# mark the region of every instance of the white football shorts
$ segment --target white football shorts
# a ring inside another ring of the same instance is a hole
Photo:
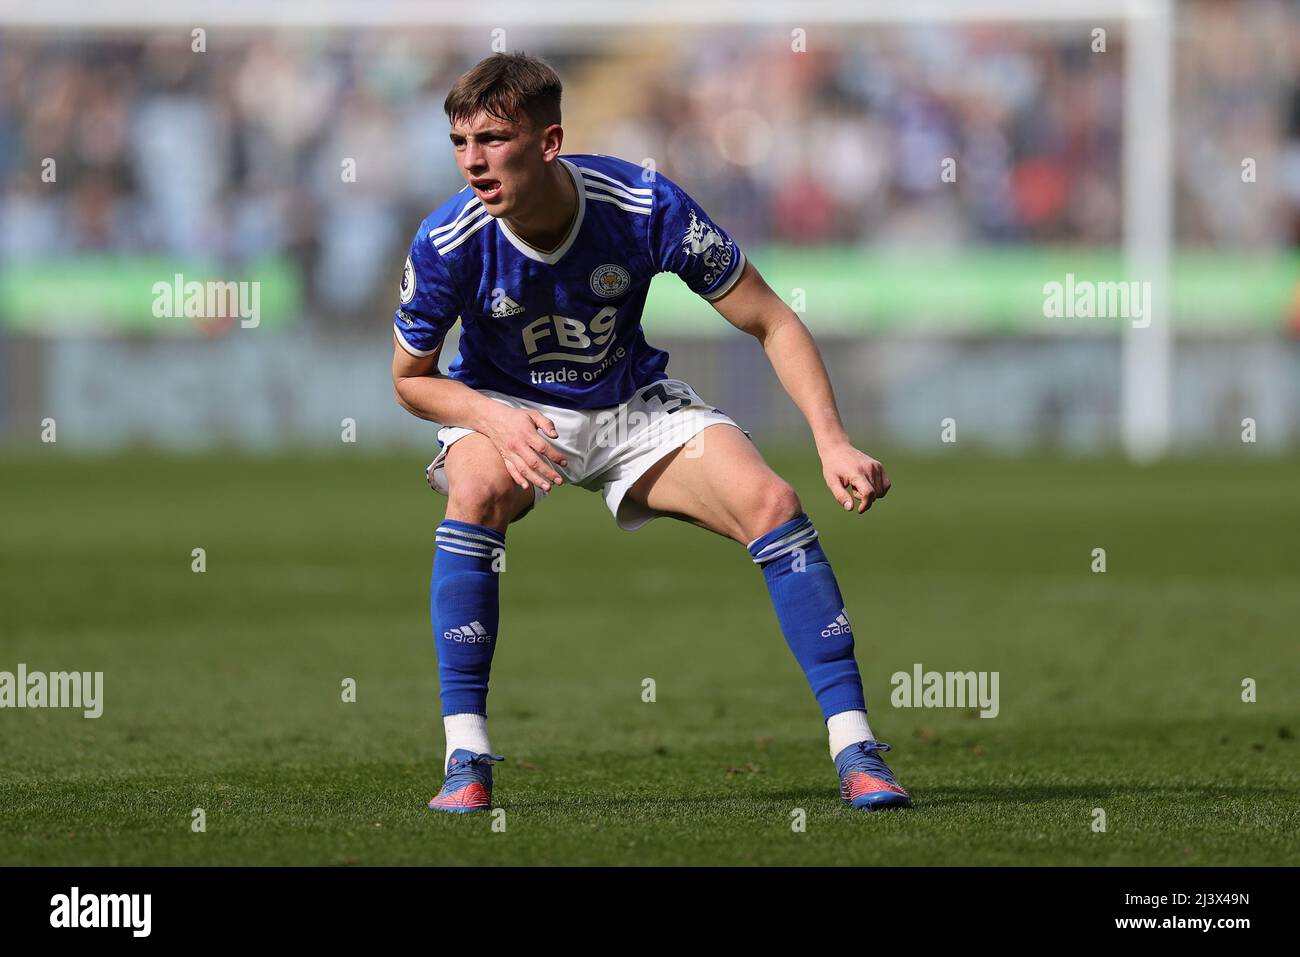
[[[540,411],[555,424],[559,438],[543,437],[568,460],[567,468],[551,464],[567,483],[600,493],[620,528],[635,531],[661,514],[624,498],[633,484],[660,459],[688,443],[703,430],[718,423],[739,427],[731,418],[702,399],[687,383],[667,377],[640,389],[623,405],[598,409],[568,409],[522,399],[489,390],[478,390],[484,395],[509,406]],[[474,430],[446,425],[437,434],[441,449],[425,473],[430,487],[443,495],[449,493],[444,466],[449,447]],[[547,495],[534,485],[534,505]],[[695,443],[685,449],[684,455],[700,454]]]

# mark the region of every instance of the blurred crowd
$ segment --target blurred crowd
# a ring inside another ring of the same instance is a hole
[[[773,30],[594,32],[580,49],[570,37],[523,47],[550,60],[565,80],[566,152],[604,152],[648,163],[685,186],[743,244],[834,244],[878,247],[1059,242],[1108,245],[1120,242],[1123,226],[1124,29],[1108,23],[1105,52],[1094,52],[1091,29],[1074,25],[930,25],[809,29],[803,42]],[[441,101],[457,76],[489,51],[483,37],[412,29],[214,33],[199,54],[185,31],[72,35],[32,32],[0,33],[0,256],[6,262],[63,260],[82,252],[158,254],[241,265],[269,255],[287,258],[301,270],[310,316],[349,322],[389,308],[405,248],[422,216],[462,185],[447,140]],[[1221,248],[1267,249],[1300,243],[1300,17],[1291,2],[1181,3],[1175,46],[1175,192],[1178,241]],[[1255,160],[1257,183],[1242,189],[1244,158]]]

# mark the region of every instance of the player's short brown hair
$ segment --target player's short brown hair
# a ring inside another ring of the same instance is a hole
[[[523,122],[525,117],[535,125],[544,126],[561,123],[562,84],[555,70],[539,58],[522,53],[497,53],[481,61],[457,80],[444,101],[444,109],[451,123],[467,120],[481,112],[505,121]]]

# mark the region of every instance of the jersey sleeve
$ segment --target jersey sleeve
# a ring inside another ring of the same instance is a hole
[[[650,223],[650,241],[657,271],[677,273],[692,291],[711,301],[721,297],[732,287],[743,271],[745,258],[738,245],[676,184],[661,175],[656,177],[655,204]]]
[[[412,243],[403,270],[399,288],[399,306],[395,311],[394,326],[398,343],[407,352],[416,357],[427,357],[437,349],[462,312],[461,298],[456,291],[452,277],[440,255],[425,238],[422,227]]]

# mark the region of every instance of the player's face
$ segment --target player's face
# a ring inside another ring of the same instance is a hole
[[[519,209],[521,197],[535,195],[545,176],[544,147],[544,132],[527,123],[510,122],[481,113],[471,119],[453,124],[450,136],[462,175],[491,214],[498,217],[507,216]]]

